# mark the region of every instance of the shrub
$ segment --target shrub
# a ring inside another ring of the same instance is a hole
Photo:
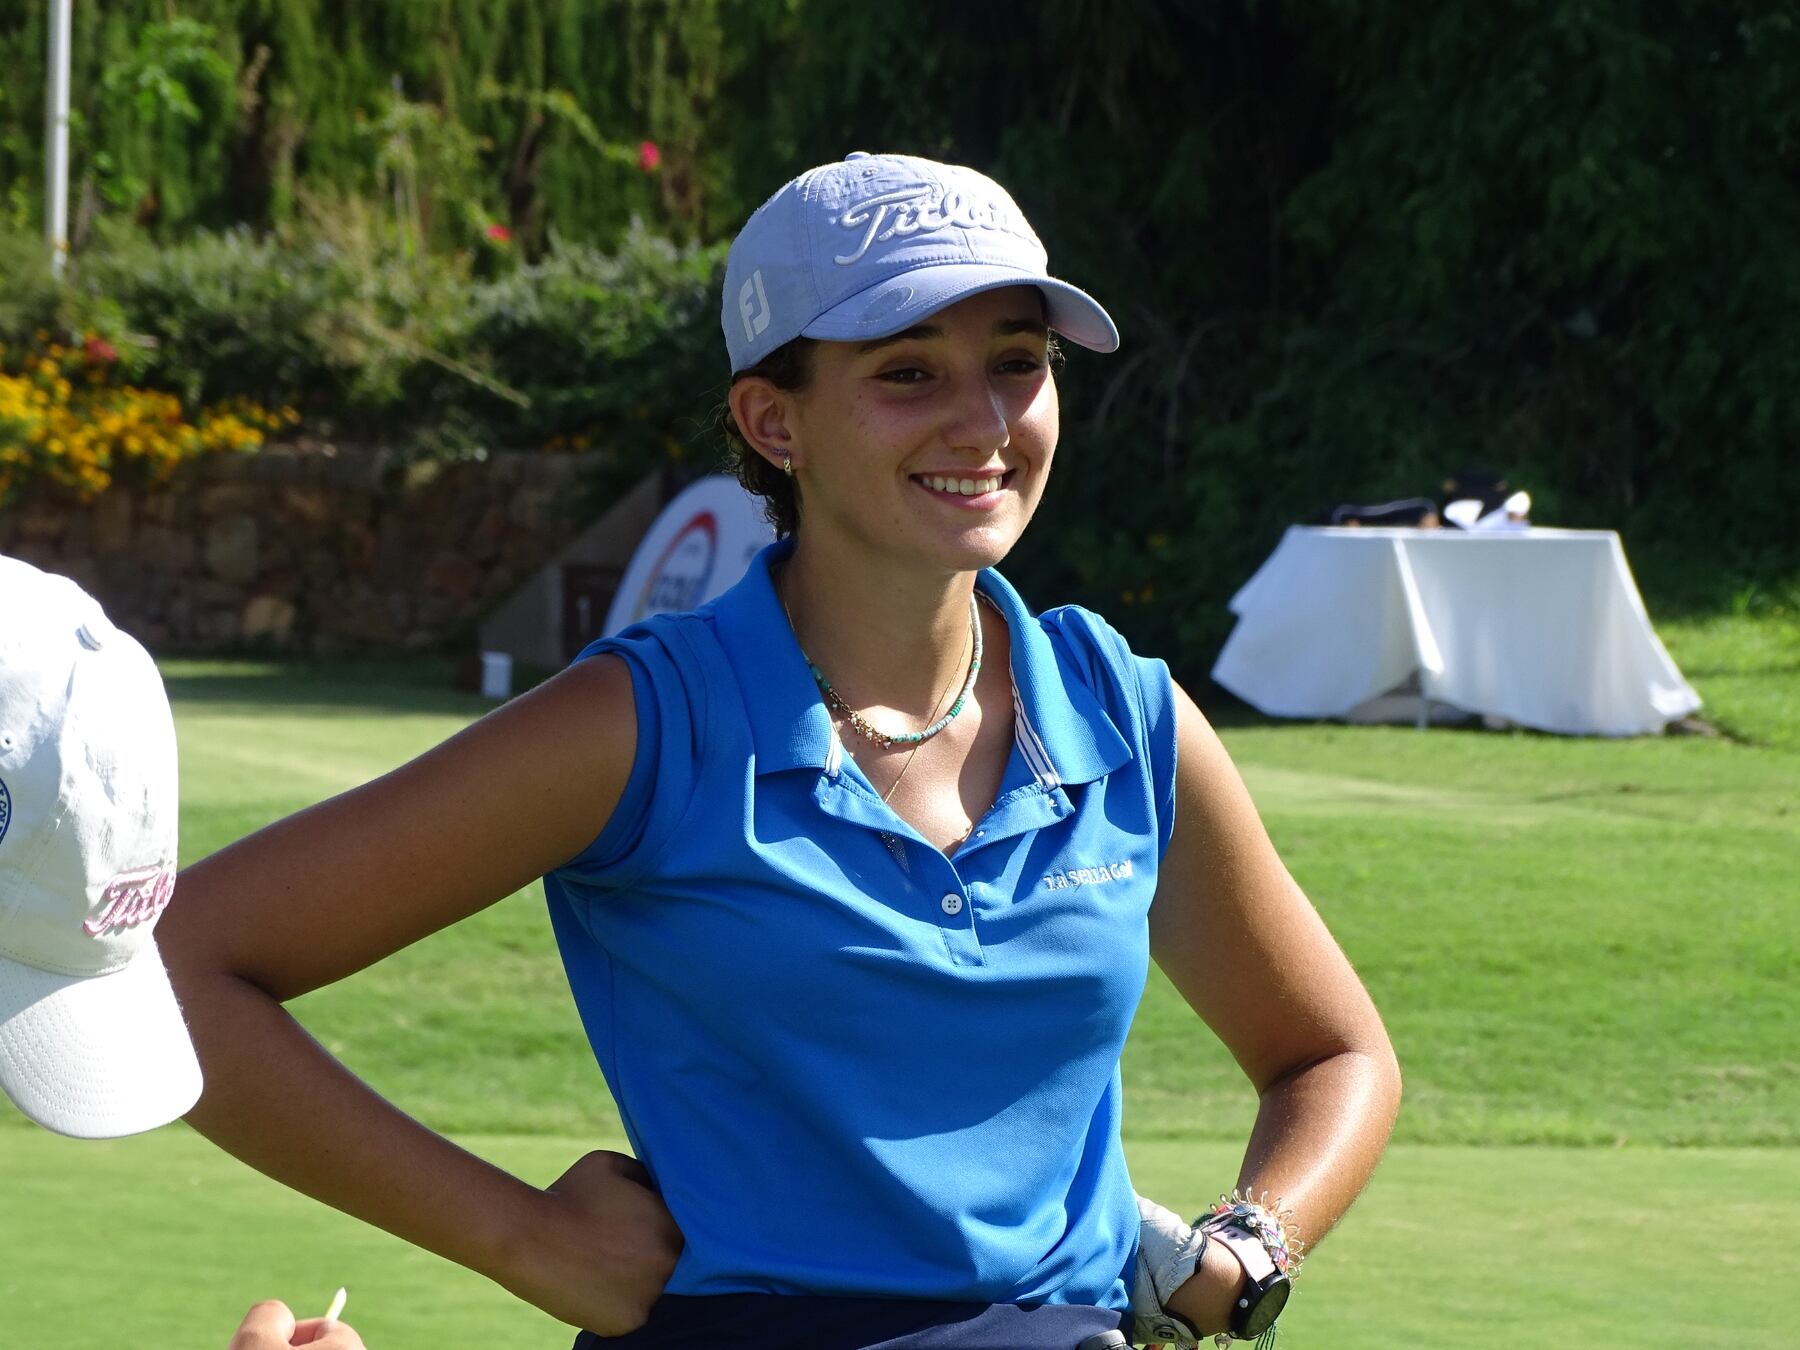
[[[217,451],[251,451],[261,446],[267,433],[298,421],[293,409],[272,412],[248,400],[236,399],[205,408],[188,418],[176,396],[118,382],[118,352],[108,340],[89,333],[78,346],[65,346],[41,331],[29,345],[0,345],[0,507],[9,503],[29,487],[44,485],[89,501],[110,486],[117,471],[136,471],[154,481],[166,479],[182,461]]]
[[[243,229],[200,235],[161,249],[137,237],[120,236],[83,261],[81,287],[113,304],[122,317],[139,376],[148,384],[177,393],[190,408],[232,397],[303,406],[322,431],[351,425],[360,436],[416,432],[469,396],[446,367],[458,366],[469,306],[469,268],[464,257],[420,254],[401,248],[390,226],[359,202],[346,200],[315,206],[320,222],[282,235],[259,238]]]
[[[718,297],[725,247],[679,248],[636,224],[615,253],[558,241],[544,259],[475,289],[471,297],[469,343],[496,377],[530,397],[530,408],[508,409],[488,395],[478,405],[529,441],[599,436],[629,459],[662,453],[682,456],[702,434],[705,413],[726,379],[717,336]]]
[[[235,430],[223,422],[212,439],[157,441],[155,449],[129,450],[124,443],[151,445],[143,420],[204,429],[228,400],[256,407],[303,407],[318,432],[382,439],[421,458],[461,458],[497,445],[607,449],[599,491],[608,491],[667,457],[683,458],[704,435],[707,410],[725,384],[716,335],[717,298],[725,248],[683,248],[635,226],[615,252],[559,243],[539,262],[524,265],[502,247],[479,257],[408,250],[380,209],[354,199],[310,204],[314,221],[284,238],[258,238],[244,230],[202,235],[160,249],[138,237],[109,235],[58,284],[31,240],[0,235],[0,259],[21,258],[0,298],[0,341],[11,340],[19,362],[75,362],[89,333],[107,346],[106,397],[138,401],[102,407],[81,372],[69,372],[74,398],[48,405],[39,387],[12,389],[13,480],[37,476],[92,490],[112,465],[135,457],[164,467],[204,445],[233,441]],[[117,425],[118,435],[76,433],[84,413]],[[247,412],[239,419],[260,432],[273,429]],[[476,280],[477,264],[499,274]]]
[[[100,296],[56,279],[51,272],[49,249],[41,235],[0,224],[0,321],[0,343],[23,344],[40,332],[65,336],[87,332],[97,333],[117,343],[122,327],[122,317],[117,306]]]
[[[330,343],[328,316],[345,305],[356,289],[353,277],[334,252],[315,245],[289,246],[239,230],[202,235],[159,249],[140,239],[121,235],[81,261],[80,285],[117,305],[128,328],[144,348],[138,374],[148,385],[178,393],[190,407],[233,396],[285,402],[338,390],[345,375]]]

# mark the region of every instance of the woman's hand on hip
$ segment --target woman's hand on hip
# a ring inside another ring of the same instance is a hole
[[[586,1154],[543,1191],[529,1231],[521,1236],[511,1276],[500,1281],[512,1292],[560,1320],[603,1336],[621,1335],[642,1325],[671,1275],[684,1243],[681,1234],[641,1163],[625,1154],[602,1150]]]

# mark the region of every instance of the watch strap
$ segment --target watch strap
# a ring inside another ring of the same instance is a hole
[[[1234,1225],[1221,1225],[1204,1229],[1208,1236],[1229,1251],[1239,1263],[1252,1285],[1260,1285],[1279,1272],[1275,1262],[1260,1238]]]
[[[1228,1331],[1214,1338],[1217,1346],[1228,1346],[1231,1340],[1256,1340],[1259,1347],[1271,1343],[1275,1333],[1275,1322],[1291,1288],[1291,1277],[1282,1269],[1261,1237],[1233,1215],[1217,1215],[1201,1225],[1209,1238],[1233,1256],[1244,1272],[1244,1284],[1234,1300]],[[1271,1296],[1277,1300],[1270,1308],[1261,1307]],[[1258,1318],[1259,1307],[1264,1315]]]

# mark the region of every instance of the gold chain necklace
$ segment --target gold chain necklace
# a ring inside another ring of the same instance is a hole
[[[889,802],[925,742],[921,741],[914,744],[894,781],[882,798],[884,803]],[[948,696],[956,677],[952,674],[937,699],[929,715],[930,720],[935,720],[938,710]],[[968,644],[965,644],[965,658],[968,651]]]

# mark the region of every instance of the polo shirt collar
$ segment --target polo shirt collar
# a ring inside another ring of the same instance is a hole
[[[742,580],[705,606],[713,615],[715,630],[742,691],[754,746],[757,775],[805,767],[834,770],[841,751],[828,712],[789,623],[771,573],[793,550],[791,538],[766,546],[752,560]]]
[[[1011,585],[995,569],[984,569],[978,576],[977,586],[1007,620],[1011,641],[1011,669],[1015,708],[1015,739],[1023,759],[1044,788],[1095,781],[1130,760],[1129,746],[1088,685],[1072,667],[1059,660],[1051,638]]]
[[[753,559],[743,579],[704,608],[711,612],[717,635],[742,690],[759,774],[809,767],[836,774],[842,751],[827,709],[799,647],[774,586],[772,571],[793,552],[790,538],[767,546]],[[1127,744],[1086,683],[1059,661],[1050,639],[1013,587],[997,572],[987,568],[978,575],[977,587],[1006,620],[1011,640],[1011,668],[1015,707],[1015,741],[1025,763],[1042,787],[1095,781],[1130,758]]]

